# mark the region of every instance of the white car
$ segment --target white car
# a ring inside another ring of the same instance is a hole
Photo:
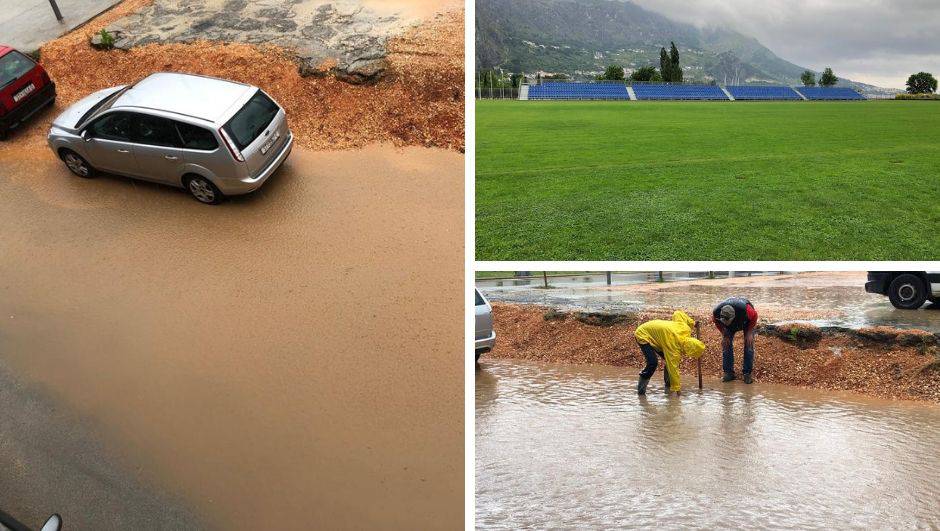
[[[490,304],[479,290],[475,289],[475,357],[477,361],[481,355],[490,351],[495,346],[496,334],[493,328],[492,308]]]

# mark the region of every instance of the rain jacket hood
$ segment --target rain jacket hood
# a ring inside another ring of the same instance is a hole
[[[681,387],[678,366],[682,356],[693,358],[699,358],[704,353],[705,347],[704,343],[692,337],[692,331],[695,326],[695,322],[688,314],[678,309],[673,315],[671,320],[651,320],[639,326],[634,334],[640,344],[649,344],[655,349],[663,353],[666,369],[669,375],[671,391],[679,391]]]

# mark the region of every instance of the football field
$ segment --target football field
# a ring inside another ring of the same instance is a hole
[[[478,101],[476,107],[476,260],[924,260],[940,258],[940,102],[904,101],[839,102],[548,102]]]

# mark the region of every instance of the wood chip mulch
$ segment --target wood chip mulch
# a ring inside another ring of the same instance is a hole
[[[177,71],[221,77],[259,86],[273,96],[285,109],[299,145],[316,150],[350,149],[377,143],[391,143],[398,146],[421,146],[464,151],[464,26],[462,10],[439,14],[389,42],[389,74],[375,85],[362,86],[352,85],[332,77],[301,77],[294,61],[285,50],[275,47],[233,43],[199,42],[191,44],[152,44],[125,51],[99,51],[89,45],[88,38],[110,23],[148,4],[151,0],[127,0],[82,27],[42,47],[40,60],[56,83],[59,94],[55,109],[44,113],[7,143],[41,144],[52,119],[73,102],[96,90],[116,85],[132,83],[156,71]]]

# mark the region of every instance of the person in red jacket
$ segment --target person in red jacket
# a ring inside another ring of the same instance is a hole
[[[736,332],[743,332],[744,338],[744,357],[742,367],[743,380],[747,384],[752,384],[752,373],[754,358],[754,342],[756,334],[755,330],[758,319],[758,314],[750,301],[742,297],[732,297],[718,304],[713,311],[713,322],[722,334],[723,374],[722,381],[727,382],[736,379],[734,368],[733,339]]]

